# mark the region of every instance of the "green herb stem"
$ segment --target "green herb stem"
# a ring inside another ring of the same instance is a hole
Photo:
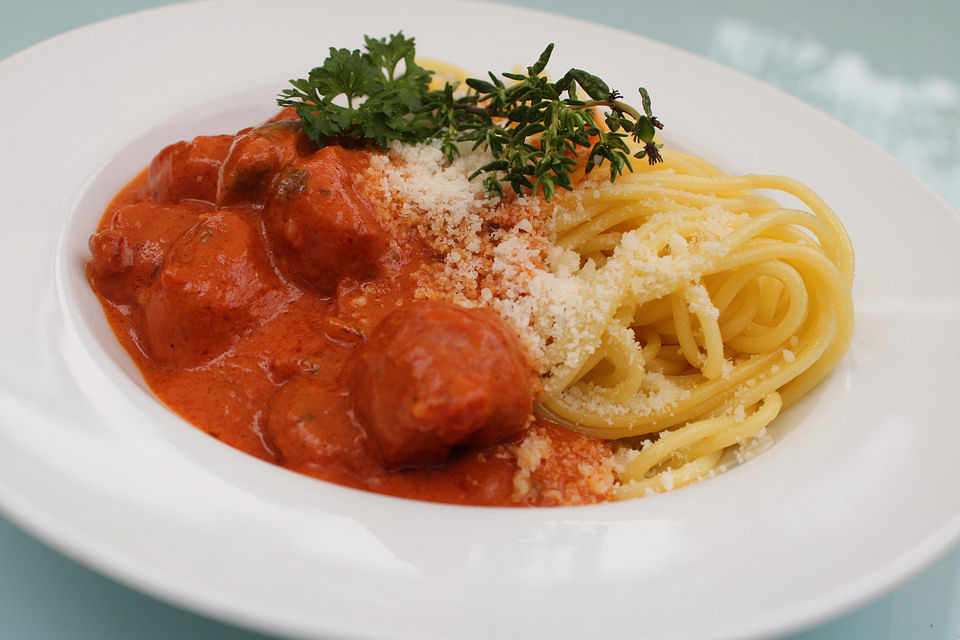
[[[541,192],[548,202],[558,189],[572,189],[571,177],[578,167],[576,157],[585,151],[585,172],[608,163],[611,182],[631,167],[629,157],[646,158],[651,165],[661,160],[654,133],[663,126],[652,112],[649,94],[641,87],[642,112],[622,101],[620,94],[598,77],[580,69],[571,69],[555,83],[542,75],[555,45],[549,44],[525,74],[501,73],[511,84],[489,72],[490,81],[476,78],[466,79],[467,92],[458,96],[457,87],[446,82],[442,89],[429,90],[432,72],[416,64],[414,38],[406,38],[401,32],[382,39],[365,37],[365,51],[332,48],[321,66],[311,70],[306,79],[291,80],[292,89],[283,90],[277,101],[281,106],[294,106],[302,122],[304,132],[320,146],[345,138],[353,138],[385,148],[391,139],[414,145],[437,139],[449,162],[459,155],[459,143],[472,143],[472,148],[490,152],[494,160],[470,175],[470,179],[486,174],[482,182],[490,195],[503,195],[503,184],[511,186],[516,193]],[[629,136],[644,147],[634,153],[624,140]],[[346,108],[334,102],[341,94],[347,100]],[[397,64],[403,60],[405,71],[397,76]],[[599,114],[607,128],[601,128],[595,120]],[[579,100],[579,90],[587,94],[589,100]],[[540,136],[537,145],[529,142],[532,136]]]

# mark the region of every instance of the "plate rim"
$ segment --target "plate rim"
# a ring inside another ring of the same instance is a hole
[[[100,549],[96,540],[80,540],[74,532],[68,532],[57,518],[36,508],[0,479],[0,508],[6,516],[33,535],[82,564],[90,565],[125,584],[178,606],[234,624],[242,617],[241,624],[269,633],[280,633],[298,637],[311,637],[318,630],[292,627],[288,629],[279,628],[277,619],[267,620],[253,614],[248,615],[212,598],[202,604],[182,590],[166,584],[160,575],[144,579],[136,570],[111,557],[109,548]],[[906,555],[841,590],[846,598],[822,596],[833,601],[833,605],[810,605],[818,614],[798,614],[794,622],[768,623],[745,637],[764,637],[768,634],[789,632],[833,618],[860,605],[906,581],[960,541],[960,512]],[[893,163],[946,209],[956,214],[948,203],[921,178],[905,167],[890,154],[857,132],[791,95],[741,72],[679,48],[617,28],[530,8],[496,4],[499,10],[527,12],[562,18],[566,21],[586,24],[618,32],[629,38],[643,40],[736,74],[749,81],[779,94],[778,99],[786,99],[816,115],[818,120],[827,120],[852,134]],[[0,61],[0,73],[12,62],[33,55],[54,43],[83,32],[95,32],[105,24],[130,21],[144,14],[174,12],[193,5],[227,4],[216,0],[192,2],[148,8],[82,26],[35,44]],[[329,629],[333,633],[345,638],[371,636],[371,629]],[[460,1],[464,6],[489,7],[483,3]],[[390,633],[375,637],[398,638],[403,634]],[[58,281],[58,294],[64,290]],[[58,267],[56,275],[59,282],[60,272]],[[69,217],[71,210],[62,214]],[[580,510],[584,507],[567,507]],[[65,218],[58,221],[63,226]]]

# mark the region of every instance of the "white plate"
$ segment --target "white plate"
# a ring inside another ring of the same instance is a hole
[[[341,638],[660,638],[755,637],[797,629],[858,605],[916,571],[956,541],[960,532],[960,431],[954,402],[960,381],[960,221],[945,203],[900,165],[856,134],[782,93],[701,58],[622,32],[525,9],[444,2],[383,2],[216,2],[172,6],[115,19],[61,36],[0,62],[0,217],[0,265],[4,312],[0,317],[0,501],[7,514],[74,558],[162,598],[223,619],[290,636]],[[225,447],[174,416],[152,397],[115,341],[83,276],[87,238],[109,197],[165,144],[201,133],[229,132],[273,112],[271,95],[323,58],[328,45],[357,47],[363,33],[384,35],[401,28],[417,38],[421,55],[444,58],[477,73],[533,60],[548,39],[558,42],[552,68],[600,68],[613,85],[629,92],[640,83],[649,88],[668,130],[736,171],[784,173],[811,185],[835,208],[848,227],[859,256],[855,295],[858,324],[851,353],[828,380],[778,420],[773,448],[717,479],[658,497],[624,503],[562,509],[481,509],[418,503],[350,490],[296,475]]]

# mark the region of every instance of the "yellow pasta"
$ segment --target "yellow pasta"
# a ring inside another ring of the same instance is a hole
[[[728,176],[699,157],[665,149],[663,163],[650,167],[643,163],[614,183],[589,181],[574,193],[558,199],[551,220],[557,246],[576,255],[572,278],[590,292],[591,302],[557,331],[558,320],[545,311],[542,332],[551,333],[545,355],[550,366],[537,410],[586,434],[623,443],[641,451],[621,470],[616,497],[625,498],[671,489],[713,474],[725,453],[756,438],[777,415],[817,384],[839,362],[850,344],[854,324],[851,291],[855,263],[851,242],[838,218],[814,192],[790,178],[764,175]],[[776,190],[799,199],[807,209],[791,209],[753,191]]]

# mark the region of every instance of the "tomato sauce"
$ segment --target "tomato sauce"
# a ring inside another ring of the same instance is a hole
[[[606,445],[540,419],[528,419],[535,388],[502,411],[499,391],[475,398],[473,386],[450,384],[431,391],[441,399],[413,397],[413,411],[427,410],[443,446],[396,459],[385,456],[374,432],[357,417],[357,402],[375,398],[376,377],[354,375],[356,356],[388,315],[415,300],[416,273],[437,258],[414,234],[384,228],[357,181],[367,166],[370,152],[331,145],[320,150],[304,139],[295,122],[281,120],[230,136],[203,137],[169,146],[112,200],[91,240],[87,276],[118,339],[132,357],[152,390],[168,407],[215,438],[256,457],[320,479],[390,495],[441,502],[477,505],[545,505],[601,501],[608,496],[583,481],[582,464],[596,464],[609,453]],[[552,455],[523,476],[527,491],[517,495],[518,445],[531,428],[551,446]],[[454,427],[474,429],[509,413],[510,429],[482,427],[496,439],[454,433]],[[386,380],[401,396],[414,381]],[[417,349],[400,344],[397,359]],[[448,428],[443,422],[450,413],[461,422]],[[395,428],[380,415],[379,430]],[[408,455],[409,437],[399,455]]]

